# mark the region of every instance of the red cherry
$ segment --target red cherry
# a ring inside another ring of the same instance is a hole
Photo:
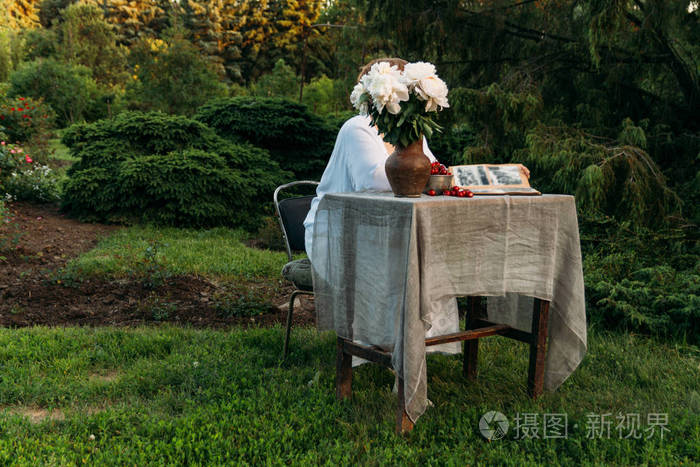
[[[444,196],[451,196],[452,194],[453,193],[449,190],[444,190],[443,193]]]
[[[448,172],[445,174],[450,176],[453,174],[450,172]]]
[[[468,190],[466,190],[466,196],[470,198],[471,198],[475,195],[474,194],[472,191]]]
[[[430,196],[436,196],[437,193],[436,192],[434,189],[431,189],[427,191],[427,194]]]

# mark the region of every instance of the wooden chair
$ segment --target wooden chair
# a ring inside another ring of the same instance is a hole
[[[305,231],[303,222],[309,210],[314,195],[292,197],[278,200],[278,196],[283,191],[293,187],[308,186],[317,186],[320,182],[310,181],[296,181],[276,187],[273,197],[276,212],[285,243],[288,259],[288,263],[283,267],[282,275],[294,284],[295,288],[290,299],[286,323],[286,331],[282,355],[283,360],[287,355],[290,336],[294,302],[297,295],[313,295],[313,290],[310,261],[306,258],[294,261],[292,251],[305,251]]]
[[[465,331],[425,339],[425,345],[429,346],[465,340],[463,359],[463,373],[469,380],[474,380],[477,375],[478,347],[479,339],[494,335],[500,335],[529,344],[528,392],[533,399],[542,394],[543,389],[549,310],[549,301],[534,299],[532,326],[530,332],[524,332],[503,324],[495,324],[483,319],[483,308],[480,297],[469,297]],[[376,348],[358,344],[344,338],[337,337],[336,375],[336,398],[341,399],[352,397],[352,356],[357,356],[381,365],[391,368],[391,354]],[[397,433],[404,433],[412,430],[414,424],[406,414],[403,392],[403,378],[398,379],[398,404],[396,429]]]

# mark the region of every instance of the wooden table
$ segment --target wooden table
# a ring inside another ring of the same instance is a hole
[[[327,195],[320,203],[315,222],[314,249],[312,257],[318,326],[322,329],[334,329],[338,335],[336,394],[340,399],[351,396],[352,355],[393,368],[399,377],[397,431],[408,431],[427,406],[426,347],[450,342],[465,341],[464,372],[472,380],[477,374],[478,339],[498,335],[528,343],[530,356],[527,391],[535,398],[546,388],[552,390],[559,386],[581,361],[586,349],[586,328],[580,248],[574,198],[569,196],[452,198],[448,197],[396,198],[389,194],[348,193]],[[438,319],[446,302],[458,296],[470,296],[466,330],[447,335],[425,339],[425,328]],[[534,297],[528,311],[520,310],[510,317],[489,306],[487,320],[480,304],[482,296],[496,296],[513,293],[512,297]],[[528,324],[521,324],[524,314]],[[515,315],[517,323],[508,322]]]

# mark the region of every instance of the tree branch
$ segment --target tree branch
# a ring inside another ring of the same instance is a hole
[[[523,0],[521,1],[507,6],[497,7],[480,11],[483,12],[489,12],[493,11],[506,10],[522,6],[536,1],[538,0]]]
[[[504,21],[504,24],[519,31],[536,35],[537,37],[553,39],[559,41],[569,43],[579,42],[576,40],[571,38],[536,30],[518,25],[510,21]]]

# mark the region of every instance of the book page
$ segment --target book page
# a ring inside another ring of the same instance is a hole
[[[486,194],[501,195],[505,194],[524,195],[538,195],[542,193],[530,187],[528,179],[522,172],[520,164],[477,164],[475,165],[466,165],[452,166],[448,169],[453,173],[455,185],[468,189],[477,194]]]

